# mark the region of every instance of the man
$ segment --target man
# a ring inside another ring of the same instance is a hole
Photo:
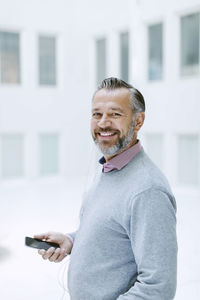
[[[145,116],[145,104],[142,94],[130,85],[116,78],[109,78],[104,80],[94,95],[92,106],[91,129],[92,137],[104,156],[100,160],[102,170],[95,179],[91,188],[84,197],[80,215],[80,225],[78,231],[69,235],[58,233],[49,233],[34,236],[49,241],[56,242],[60,245],[60,249],[51,248],[47,251],[39,250],[44,259],[57,262],[61,261],[66,253],[71,254],[68,275],[68,283],[71,300],[170,300],[174,298],[176,287],[177,253],[176,228],[176,207],[175,200],[166,179],[145,153],[137,137],[138,132],[143,124]]]

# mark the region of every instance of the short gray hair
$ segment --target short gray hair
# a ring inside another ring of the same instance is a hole
[[[145,112],[145,101],[143,96],[140,92],[140,91],[135,88],[131,85],[120,79],[114,77],[110,77],[103,80],[101,84],[98,87],[94,95],[100,90],[103,89],[112,90],[122,88],[126,88],[129,90],[130,94],[130,103],[133,113]]]

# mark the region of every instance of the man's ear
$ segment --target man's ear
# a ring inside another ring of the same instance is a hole
[[[143,124],[145,119],[145,113],[143,112],[141,112],[136,115],[135,126],[135,130],[138,131],[139,131]]]

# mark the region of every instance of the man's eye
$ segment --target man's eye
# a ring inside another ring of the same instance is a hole
[[[118,116],[122,116],[118,113],[113,113],[112,115],[117,117]]]
[[[102,115],[100,113],[96,112],[91,115],[94,117],[100,117]]]

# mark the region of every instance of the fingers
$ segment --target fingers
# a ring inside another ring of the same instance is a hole
[[[60,249],[60,253],[56,260],[55,259],[56,264],[57,262],[61,262],[68,254],[67,254],[65,249]]]
[[[39,253],[42,257],[44,255],[46,251],[44,249],[40,249],[39,251],[38,249],[38,255]]]
[[[34,238],[37,239],[41,239],[41,240],[49,238],[48,237],[48,233],[41,233],[43,234],[38,234],[34,235]]]
[[[65,250],[58,248],[57,248],[53,255],[49,258],[49,261],[54,262],[60,262],[65,256]]]
[[[44,260],[48,260],[47,259],[51,262],[58,262],[62,261],[67,254],[65,249],[56,248],[58,249],[56,249],[52,247],[50,248],[46,251],[44,249],[40,250],[38,250],[38,252],[42,257]]]
[[[47,251],[43,249],[39,250],[38,252],[42,257],[45,261],[46,260],[50,258],[53,254],[55,252],[55,248],[53,247],[52,247],[47,250]]]

